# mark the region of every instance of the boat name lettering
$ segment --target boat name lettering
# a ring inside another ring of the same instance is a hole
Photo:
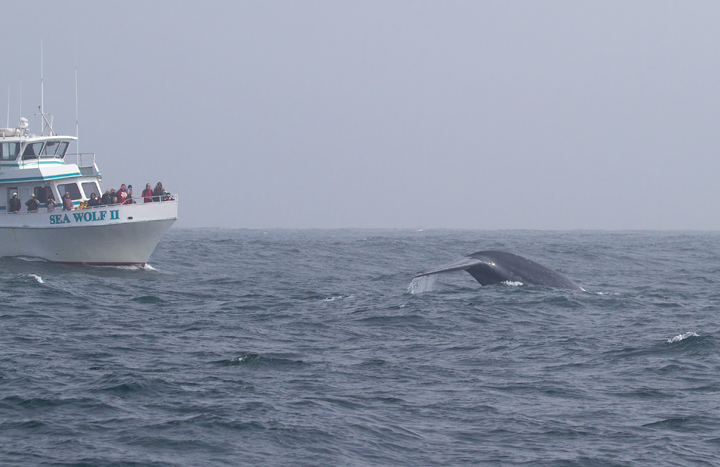
[[[73,217],[75,223],[99,221],[105,220],[108,212],[110,213],[110,220],[119,219],[119,210],[112,210],[108,211],[75,212],[74,212],[70,218],[67,214],[60,214],[50,215],[50,225],[70,223],[73,222]]]
[[[58,214],[56,215],[51,215],[50,218],[50,224],[58,224],[69,223],[70,221],[69,217],[65,214],[65,215]]]

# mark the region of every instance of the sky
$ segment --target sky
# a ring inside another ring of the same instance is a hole
[[[160,182],[180,198],[178,227],[273,228],[627,229],[720,230],[720,2],[612,1],[246,1],[69,1],[12,1],[3,8],[18,15],[0,26],[3,47],[0,74],[0,126],[5,126],[9,88],[10,126],[16,126],[21,113],[30,120],[30,132],[39,132],[41,45],[43,53],[44,103],[58,133],[75,135],[75,71],[77,67],[80,151],[93,152],[103,177],[102,190],[132,183],[138,196],[144,184]]]

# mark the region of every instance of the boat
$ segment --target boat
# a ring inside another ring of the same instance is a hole
[[[100,265],[145,265],[162,237],[177,219],[178,209],[178,195],[166,193],[162,196],[149,199],[132,198],[123,204],[103,204],[99,206],[87,207],[93,193],[100,199],[102,176],[97,166],[94,153],[68,153],[72,142],[77,149],[77,137],[57,135],[41,110],[44,123],[40,135],[28,134],[28,119],[21,118],[17,128],[0,128],[0,256],[28,257],[39,258],[52,262]],[[15,213],[10,211],[10,201],[14,194],[18,195],[22,209]],[[36,210],[29,213],[25,203],[33,197],[40,203]],[[72,209],[63,209],[62,198],[67,193],[72,201]],[[47,206],[50,196],[58,203],[57,207]]]

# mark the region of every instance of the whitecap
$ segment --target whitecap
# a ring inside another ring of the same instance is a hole
[[[38,283],[43,284],[45,283],[41,276],[34,274],[28,274],[28,277],[31,277],[35,279]]]
[[[676,343],[691,337],[700,337],[694,332],[686,332],[686,333],[679,335],[676,336],[670,339],[668,339],[668,343]]]
[[[437,280],[437,274],[430,274],[432,275],[418,277],[414,278],[408,287],[407,291],[412,294],[423,293],[432,290]]]
[[[329,302],[342,299],[349,298],[347,299],[352,298],[356,296],[353,294],[349,294],[351,295],[345,296],[340,295],[328,297],[324,299],[323,300],[323,301],[327,301]]]
[[[47,260],[41,258],[33,257],[17,256],[16,258],[23,261],[30,262],[47,262]]]
[[[504,281],[502,282],[504,285],[517,287],[525,285],[522,282],[518,281],[511,281],[507,280],[509,281]]]

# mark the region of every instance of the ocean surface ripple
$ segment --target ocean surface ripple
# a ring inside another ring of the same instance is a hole
[[[582,232],[399,230],[172,230],[160,242],[147,267],[112,268],[53,264],[28,258],[0,258],[0,465],[107,466],[345,465],[352,466],[403,465],[637,466],[720,465],[720,333],[717,316],[720,306],[720,233],[691,232]],[[510,251],[561,272],[587,291],[579,292],[512,283],[481,287],[468,273],[458,272],[413,282],[414,272],[447,263],[472,252],[491,249]]]

